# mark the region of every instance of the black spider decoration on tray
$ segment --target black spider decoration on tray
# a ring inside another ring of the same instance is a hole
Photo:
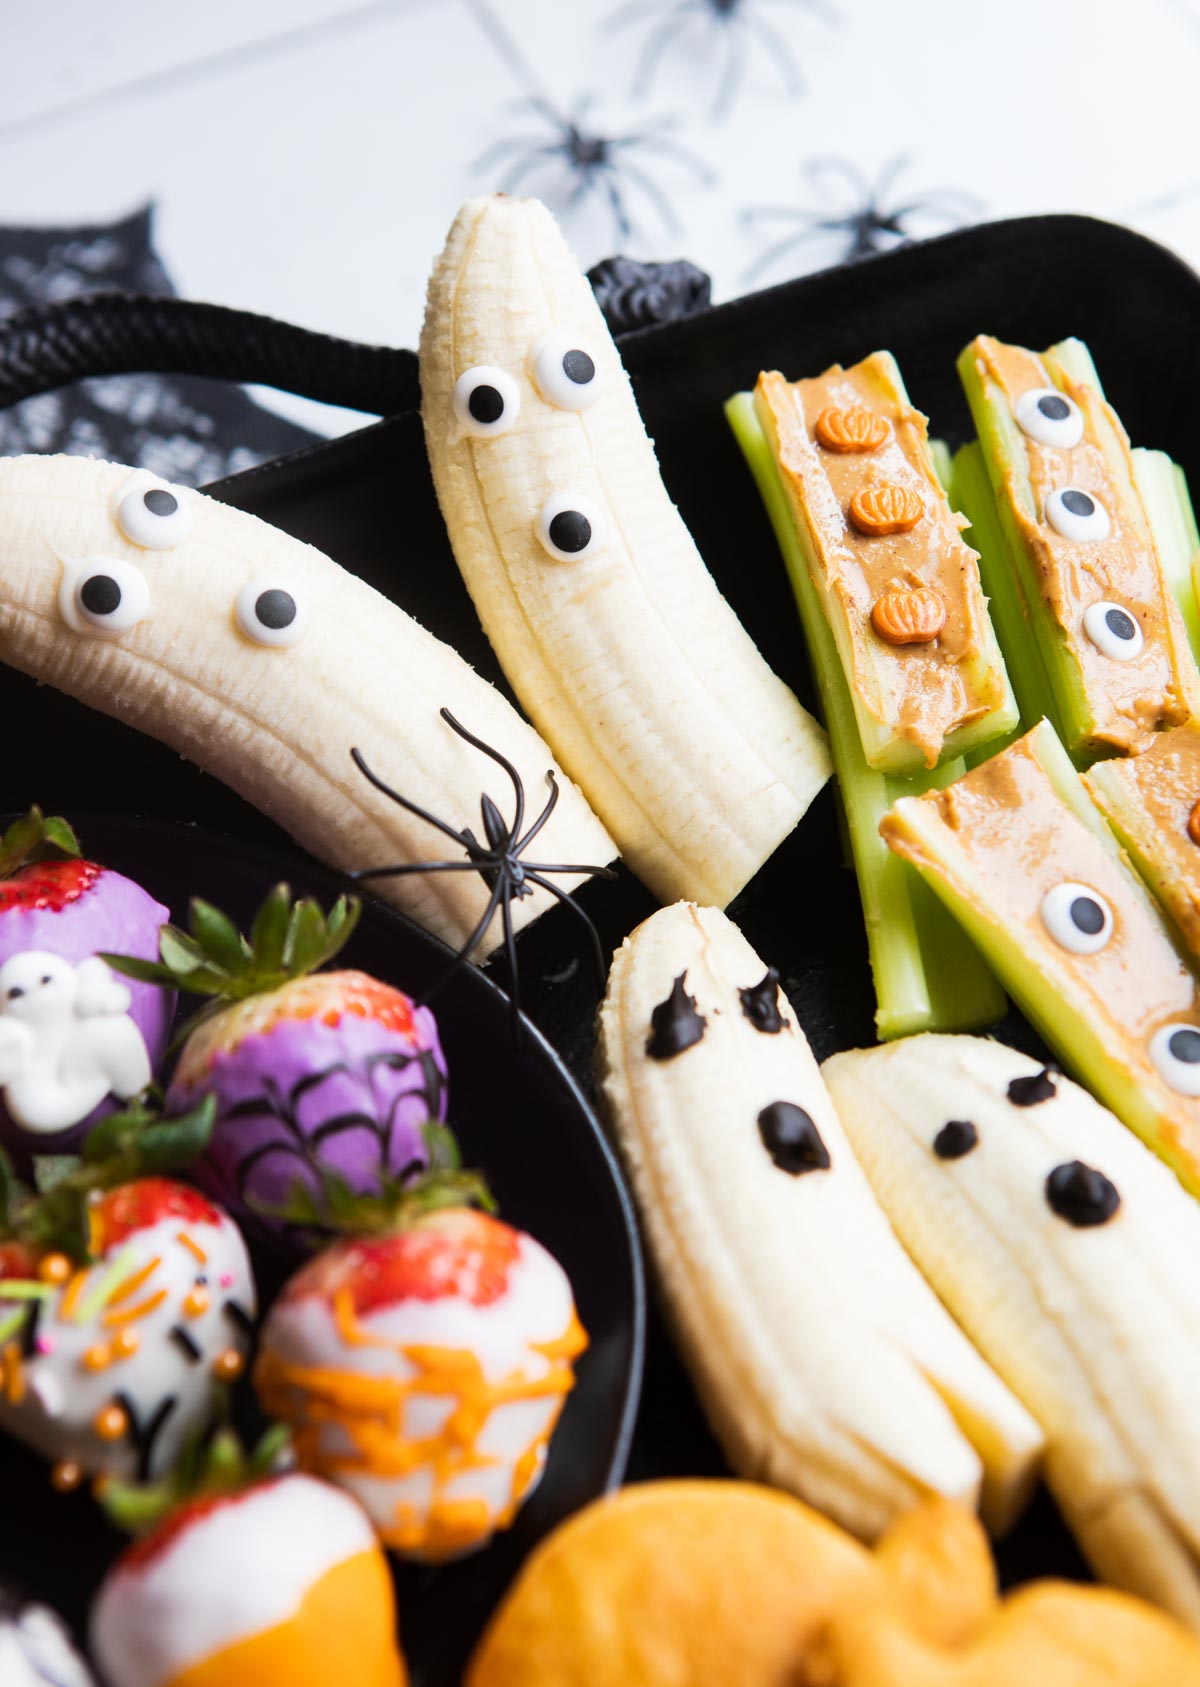
[[[749,208],[741,216],[748,228],[771,223],[790,229],[762,251],[746,273],[747,280],[756,278],[782,258],[811,242],[839,243],[837,262],[852,262],[938,232],[962,226],[981,209],[981,202],[971,194],[950,188],[936,189],[897,204],[891,199],[892,189],[911,161],[903,154],[889,161],[872,184],[854,161],[834,156],[809,160],[804,173],[811,187],[826,201],[825,207],[771,206]]]
[[[762,12],[771,3],[803,8],[831,20],[836,14],[820,0],[628,0],[602,21],[613,33],[639,22],[651,22],[634,75],[633,94],[638,97],[648,94],[658,69],[669,50],[689,34],[695,37],[705,26],[708,43],[724,55],[710,114],[713,119],[727,115],[746,71],[751,45],[757,42],[770,57],[790,96],[801,93],[804,83],[792,49],[781,31]]]
[[[548,875],[581,874],[610,879],[618,877],[613,869],[603,866],[525,861],[524,852],[548,821],[559,800],[559,787],[553,771],[547,770],[546,779],[550,794],[542,811],[524,833],[525,793],[520,773],[506,757],[464,728],[445,707],[439,714],[459,737],[483,753],[507,773],[515,791],[515,810],[511,825],[506,823],[496,803],[485,791],[481,797],[482,826],[487,842],[483,844],[469,827],[457,830],[400,794],[374,774],[357,747],[350,752],[356,766],[376,789],[410,813],[426,821],[465,850],[467,859],[414,862],[358,870],[349,875],[357,880],[441,872],[478,872],[490,891],[486,909],[442,978],[420,998],[426,1001],[441,988],[477,949],[497,912],[501,915],[505,952],[511,980],[510,997],[514,1034],[519,1044],[521,1036],[519,973],[511,910],[512,901],[532,894],[534,886],[543,889],[570,910],[588,931],[600,991],[604,986],[606,971],[599,935],[591,920],[571,895],[559,888]]]
[[[677,231],[679,224],[668,198],[650,172],[629,155],[638,151],[685,168],[701,183],[709,186],[714,179],[706,164],[665,132],[675,125],[673,118],[654,119],[637,132],[622,135],[606,134],[584,123],[596,97],[590,94],[579,101],[569,116],[541,97],[520,100],[514,109],[527,111],[547,124],[548,133],[530,132],[498,141],[478,158],[472,168],[482,172],[506,162],[507,172],[498,184],[500,192],[513,192],[535,172],[544,168],[565,178],[565,192],[546,189],[543,195],[560,209],[571,209],[592,193],[604,196],[611,210],[617,234],[626,238],[635,233],[635,224],[628,200],[634,190],[653,206],[666,228]]]

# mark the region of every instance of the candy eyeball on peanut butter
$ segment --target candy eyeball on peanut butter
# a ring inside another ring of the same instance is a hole
[[[239,592],[234,605],[235,621],[242,634],[256,644],[278,648],[290,648],[300,640],[306,629],[308,618],[306,603],[294,583],[263,578],[249,580]]]
[[[151,609],[150,586],[139,568],[124,559],[94,555],[64,563],[58,598],[59,613],[71,631],[82,635],[116,638],[129,631],[147,617]]]
[[[555,328],[542,337],[534,347],[532,361],[534,382],[542,398],[554,407],[569,411],[581,412],[592,406],[600,395],[603,386],[592,355],[569,335]]]
[[[1200,1097],[1200,1028],[1186,1021],[1162,1026],[1152,1037],[1149,1047],[1150,1057],[1163,1080],[1173,1091],[1190,1097]]]
[[[1063,948],[1074,954],[1089,955],[1104,949],[1112,936],[1114,925],[1112,912],[1106,900],[1088,885],[1071,881],[1065,881],[1050,890],[1042,900],[1039,911],[1043,922],[1051,937]]]
[[[513,426],[520,412],[520,390],[514,378],[504,370],[488,365],[477,365],[463,372],[456,381],[451,396],[452,409],[457,420],[465,432],[476,437],[485,438],[505,433]]]
[[[1102,503],[1091,493],[1081,488],[1069,486],[1052,491],[1046,501],[1046,521],[1061,537],[1076,543],[1097,542],[1107,538],[1111,530],[1110,518]]]
[[[547,553],[557,561],[576,561],[593,554],[602,548],[606,537],[604,516],[599,504],[585,495],[570,490],[552,494],[543,505],[536,522],[537,536]]]
[[[1039,444],[1068,450],[1079,444],[1084,434],[1084,419],[1078,405],[1063,393],[1052,387],[1030,389],[1019,397],[1014,408],[1016,420],[1024,433]]]
[[[1116,603],[1101,601],[1088,607],[1083,616],[1083,625],[1086,636],[1100,653],[1114,661],[1127,661],[1137,657],[1144,645],[1144,636],[1141,626],[1130,611]]]
[[[194,523],[194,512],[186,493],[140,470],[129,478],[118,491],[115,502],[114,519],[123,537],[138,547],[155,550],[171,549],[184,541],[191,533]]]

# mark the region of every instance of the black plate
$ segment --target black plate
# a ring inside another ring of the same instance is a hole
[[[1040,217],[986,225],[750,296],[679,324],[627,336],[622,349],[667,482],[723,591],[775,669],[810,703],[812,691],[790,588],[757,494],[722,416],[723,399],[771,366],[795,377],[887,347],[897,355],[914,402],[931,417],[933,431],[956,445],[972,434],[953,360],[979,331],[1040,348],[1072,333],[1088,340],[1110,396],[1136,444],[1165,447],[1194,477],[1200,476],[1200,415],[1189,372],[1200,365],[1200,281],[1172,254],[1129,231],[1081,217]],[[207,489],[328,552],[406,608],[493,680],[504,684],[453,561],[428,474],[418,416],[409,413]],[[730,910],[760,952],[777,964],[818,1057],[874,1039],[872,995],[856,885],[840,858],[832,790],[828,791]],[[29,802],[158,814],[219,824],[242,837],[280,839],[268,820],[166,750],[11,673],[0,673],[0,704],[24,729],[6,740],[7,807]],[[554,910],[520,938],[524,1001],[585,1089],[590,1085],[594,994],[586,968],[570,969],[579,944],[570,920]],[[718,1472],[723,1466],[667,1341],[653,1326],[631,1475]],[[1041,1502],[1000,1557],[1005,1575],[1082,1573],[1078,1556],[1047,1502]],[[614,886],[590,885],[581,897],[611,945],[653,908],[650,898],[628,876]],[[1038,1044],[1015,1014],[1000,1033],[1032,1050]]]
[[[460,970],[433,1001],[449,1069],[449,1122],[458,1134],[466,1163],[484,1168],[503,1215],[547,1246],[570,1276],[582,1322],[592,1338],[552,1442],[545,1477],[512,1529],[476,1555],[437,1570],[406,1565],[397,1571],[402,1633],[415,1687],[450,1687],[483,1623],[520,1562],[540,1537],[575,1509],[622,1480],[640,1391],[644,1332],[644,1293],[638,1242],[629,1198],[596,1119],[561,1060],[532,1026],[521,1054],[514,1048],[507,1000],[490,980],[473,968]],[[190,895],[202,895],[228,911],[244,927],[269,888],[282,879],[328,904],[351,885],[299,857],[240,843],[203,830],[146,822],[132,826],[75,814],[89,854],[134,878],[182,918]],[[50,1492],[46,1467],[10,1439],[0,1437],[0,1481],[5,1521],[0,1527],[0,1576],[12,1576],[82,1628],[91,1594],[120,1543],[85,1491],[64,1500]],[[372,899],[341,959],[417,994],[443,975],[450,952],[393,910]],[[287,1275],[288,1265],[262,1248],[254,1248],[256,1272],[267,1300]],[[246,1390],[247,1432],[257,1432]]]

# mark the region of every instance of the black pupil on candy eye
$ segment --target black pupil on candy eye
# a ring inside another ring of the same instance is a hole
[[[1173,1033],[1168,1042],[1170,1052],[1174,1058],[1185,1064],[1200,1064],[1200,1031],[1182,1029]]]
[[[263,627],[273,630],[281,630],[292,624],[296,615],[296,602],[290,594],[278,588],[274,588],[263,592],[256,600],[255,607],[256,616]]]
[[[178,507],[178,501],[173,494],[161,488],[148,490],[144,495],[143,500],[145,508],[152,514],[161,518],[169,517],[175,513]]]
[[[80,599],[84,608],[94,615],[109,615],[117,609],[121,602],[121,590],[116,580],[109,576],[100,574],[89,577],[83,584],[80,594]]]
[[[581,349],[570,349],[564,355],[562,361],[563,370],[568,379],[577,384],[585,385],[592,381],[595,375],[595,367],[591,356]]]
[[[1136,628],[1133,619],[1124,611],[1118,608],[1112,608],[1105,613],[1105,623],[1112,634],[1119,639],[1127,641],[1135,637]]]
[[[1070,415],[1070,406],[1065,398],[1054,395],[1048,395],[1041,398],[1038,402],[1038,408],[1044,417],[1054,421],[1064,420]]]
[[[577,553],[585,549],[591,540],[592,532],[590,521],[579,511],[565,510],[554,516],[549,525],[549,534],[553,543],[559,550],[570,553]]]
[[[1097,935],[1103,928],[1105,922],[1104,911],[1093,898],[1081,896],[1074,899],[1070,906],[1070,918],[1079,931],[1087,935]]]
[[[485,424],[495,423],[502,417],[504,410],[504,400],[500,392],[493,386],[482,383],[471,392],[468,402],[468,408],[472,417],[478,422]]]
[[[1089,517],[1095,512],[1095,504],[1093,499],[1086,493],[1076,489],[1067,489],[1062,495],[1062,504],[1070,513],[1080,517]]]

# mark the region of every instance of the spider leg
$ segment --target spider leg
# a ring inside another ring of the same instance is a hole
[[[882,205],[889,191],[898,179],[911,164],[911,154],[902,153],[895,156],[884,165],[876,181],[871,197],[876,205]]]
[[[526,834],[514,842],[511,847],[513,856],[519,857],[528,844],[535,838],[552,814],[559,800],[560,790],[553,771],[548,769],[546,779],[551,793],[544,808]]]
[[[469,959],[483,937],[497,911],[507,880],[502,868],[490,893],[488,903],[483,915],[465,942],[457,951],[451,963],[441,977],[417,1000],[422,1004],[430,1000],[435,993],[441,990]]]
[[[468,847],[464,835],[400,794],[372,772],[358,748],[352,748],[350,754],[356,765],[372,786],[407,811],[424,820],[463,847]]]
[[[616,33],[640,17],[651,15],[665,4],[669,4],[669,0],[625,0],[624,4],[620,5],[599,20],[600,27]]]
[[[505,138],[489,146],[470,163],[468,167],[473,172],[483,170],[510,158],[523,149],[534,148],[542,141],[543,136],[527,134],[519,136]]]
[[[645,131],[639,134],[624,137],[610,143],[610,151],[634,147],[657,152],[686,166],[704,185],[711,185],[715,179],[714,173],[695,153],[664,135]]]
[[[631,183],[639,188],[657,209],[665,227],[673,233],[680,231],[680,223],[668,199],[662,190],[649,174],[638,166],[626,160],[622,166],[622,170]]]
[[[523,1038],[520,1010],[519,972],[511,912],[511,890],[502,895],[500,905],[504,939],[504,948],[510,976],[510,996],[512,1029],[514,1040],[518,1048],[522,1046]]]
[[[797,6],[814,13],[830,24],[840,26],[844,24],[844,17],[833,5],[827,4],[825,0],[773,0],[773,3]],[[760,0],[760,3],[770,3],[770,0]]]
[[[630,238],[633,233],[633,227],[618,186],[609,171],[597,172],[596,179],[602,182],[612,210],[618,234],[621,238]]]
[[[601,942],[595,926],[589,917],[570,895],[563,891],[551,881],[535,873],[526,874],[536,884],[551,894],[572,912],[585,926],[589,933],[599,991],[603,992],[606,975],[606,970]]]
[[[481,871],[479,865],[471,861],[435,861],[402,864],[348,871],[347,877],[360,881],[368,879],[445,871]]]
[[[824,178],[827,182],[831,176],[840,176],[849,187],[855,201],[867,200],[872,197],[871,187],[863,173],[853,161],[841,156],[823,155],[806,161],[805,174],[810,182],[821,191],[820,184]],[[829,198],[826,191],[822,197]]]
[[[787,90],[793,96],[800,94],[804,87],[804,80],[797,65],[792,49],[780,30],[767,20],[754,14],[749,14],[745,21],[745,28],[759,39],[776,63]]]
[[[438,712],[456,734],[465,741],[489,757],[509,775],[515,792],[515,815],[510,831],[510,835],[518,835],[523,821],[525,803],[523,783],[515,767],[503,754],[487,744],[461,725],[448,709],[444,707]]]
[[[744,272],[744,280],[749,281],[755,279],[790,251],[830,232],[830,225],[826,223],[815,225],[806,230],[800,231],[787,236],[766,248]]]
[[[920,213],[949,217],[960,217],[982,209],[982,201],[976,196],[954,189],[935,189],[923,198],[900,206],[891,212],[892,218],[899,221]]]
[[[776,220],[802,222],[807,222],[814,225],[821,219],[822,213],[810,207],[790,206],[761,206],[745,208],[739,212],[739,221],[748,228],[760,221]]]
[[[694,9],[694,0],[678,0],[647,38],[638,60],[632,85],[632,92],[635,98],[642,98],[649,94],[655,76],[673,36],[681,29],[687,27],[687,14]]]
[[[568,875],[587,875],[612,881],[620,876],[614,868],[587,864],[565,863],[521,862],[528,878],[535,873],[545,874],[550,873]]]
[[[743,28],[730,27],[730,20],[717,21],[717,27],[724,27],[726,31],[726,44],[725,63],[710,112],[711,119],[722,118],[728,114],[737,90],[744,75],[747,55],[747,39]]]

